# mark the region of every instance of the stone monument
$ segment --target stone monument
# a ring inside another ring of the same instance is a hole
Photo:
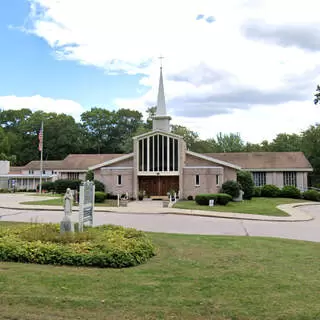
[[[72,215],[73,195],[70,188],[67,188],[66,192],[63,199],[64,201],[64,217],[62,221],[60,223],[60,231],[61,233],[70,232],[74,232],[74,223],[71,221],[70,216]]]

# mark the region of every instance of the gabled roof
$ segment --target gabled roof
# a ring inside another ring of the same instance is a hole
[[[63,160],[51,160],[53,161],[48,160],[47,161],[43,161],[43,168],[44,170],[48,169],[53,170],[57,169],[61,169]],[[23,167],[20,168],[23,170],[31,170],[29,169],[36,170],[40,170],[40,161],[34,160],[36,161],[31,161]],[[11,169],[10,170],[11,172]]]
[[[169,136],[175,138],[182,138],[181,136],[174,134],[170,132],[159,130],[152,130],[150,131],[137,136],[133,137],[133,139],[139,139],[144,137],[151,136],[156,134],[160,134]]]
[[[110,165],[117,162],[123,161],[132,157],[133,157],[134,154],[132,153],[128,154],[123,155],[123,154],[119,157],[108,160],[102,163],[99,163],[93,166],[89,167],[89,170],[93,170],[106,166]]]
[[[308,160],[302,152],[249,152],[245,153],[207,153],[203,155],[214,158],[219,160],[238,165],[247,170],[270,170],[270,171],[274,169],[279,170],[287,170],[294,169],[291,171],[312,171],[312,167]]]
[[[123,156],[123,154],[70,154],[62,161],[62,165],[61,169],[65,170],[69,169],[74,170],[88,170],[90,167],[116,159],[117,159]]]
[[[210,161],[214,163],[219,164],[223,166],[229,167],[238,170],[242,169],[241,168],[239,165],[227,162],[228,161],[221,160],[215,157],[209,156],[208,154],[204,154],[196,153],[191,151],[187,151],[187,155],[188,154],[192,156],[197,157],[204,160]]]

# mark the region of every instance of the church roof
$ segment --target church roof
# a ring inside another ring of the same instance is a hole
[[[244,153],[207,153],[203,155],[237,165],[244,169],[263,170],[269,170],[273,169],[282,170],[287,170],[294,169],[294,171],[301,170],[312,171],[312,167],[310,163],[302,152],[248,152]]]
[[[63,160],[47,160],[43,161],[43,168],[44,170],[48,169],[50,170],[61,169],[62,164]],[[36,160],[32,161],[31,161],[23,167],[20,169],[27,170],[31,169],[34,170],[39,170],[40,168],[40,161]],[[11,172],[11,167],[10,170]]]

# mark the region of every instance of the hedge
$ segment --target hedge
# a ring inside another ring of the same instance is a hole
[[[55,192],[59,194],[63,194],[66,192],[67,188],[70,188],[71,190],[75,190],[79,191],[80,186],[82,182],[81,180],[71,180],[59,179],[61,180],[56,180],[54,183],[55,188]]]
[[[98,191],[96,192],[95,193],[95,202],[98,203],[103,203],[106,198],[107,195],[104,192]]]
[[[294,186],[285,186],[281,189],[280,193],[280,197],[287,198],[293,198],[297,199],[301,198],[301,193],[299,189]]]
[[[155,248],[145,233],[134,229],[107,225],[91,228],[86,228],[85,232],[77,233],[66,233],[61,235],[59,231],[59,225],[49,224],[37,224],[29,226],[22,225],[0,229],[0,261],[7,261],[25,263],[83,266],[121,268],[139,265],[145,262],[155,255]]]
[[[277,186],[273,185],[264,185],[261,190],[261,196],[264,197],[279,197],[281,191]]]
[[[303,191],[302,197],[307,200],[314,201],[320,201],[320,193],[318,191],[314,190],[308,190],[304,192]]]
[[[254,191],[253,196],[256,197],[261,197],[261,193],[262,187],[258,186],[256,186],[255,188],[254,186]]]
[[[195,200],[197,204],[202,205],[209,205],[209,200],[214,200],[215,204],[224,205],[225,205],[231,201],[232,199],[232,197],[230,195],[222,193],[217,193],[219,194],[202,194],[196,195]]]
[[[232,198],[235,198],[239,196],[240,192],[240,186],[238,182],[236,181],[231,180],[224,182],[221,187],[221,193],[229,194]]]

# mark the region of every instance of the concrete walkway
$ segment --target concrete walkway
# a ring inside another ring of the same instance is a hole
[[[157,201],[145,200],[143,201],[128,202],[128,207],[95,207],[95,212],[131,213],[142,214],[146,213],[147,214],[169,214],[197,216],[246,220],[270,221],[285,222],[295,222],[308,221],[313,219],[313,216],[300,209],[304,206],[316,205],[319,203],[300,203],[281,205],[277,207],[290,215],[286,217],[258,215],[238,213],[220,212],[200,210],[192,210],[172,208],[162,208],[162,201]],[[0,194],[0,208],[4,209],[19,210],[59,211],[63,212],[62,206],[32,205],[20,204],[20,202],[37,201],[52,199],[52,197],[39,196],[27,194]],[[73,211],[77,212],[79,208],[74,205]],[[0,217],[4,214],[0,212]]]

